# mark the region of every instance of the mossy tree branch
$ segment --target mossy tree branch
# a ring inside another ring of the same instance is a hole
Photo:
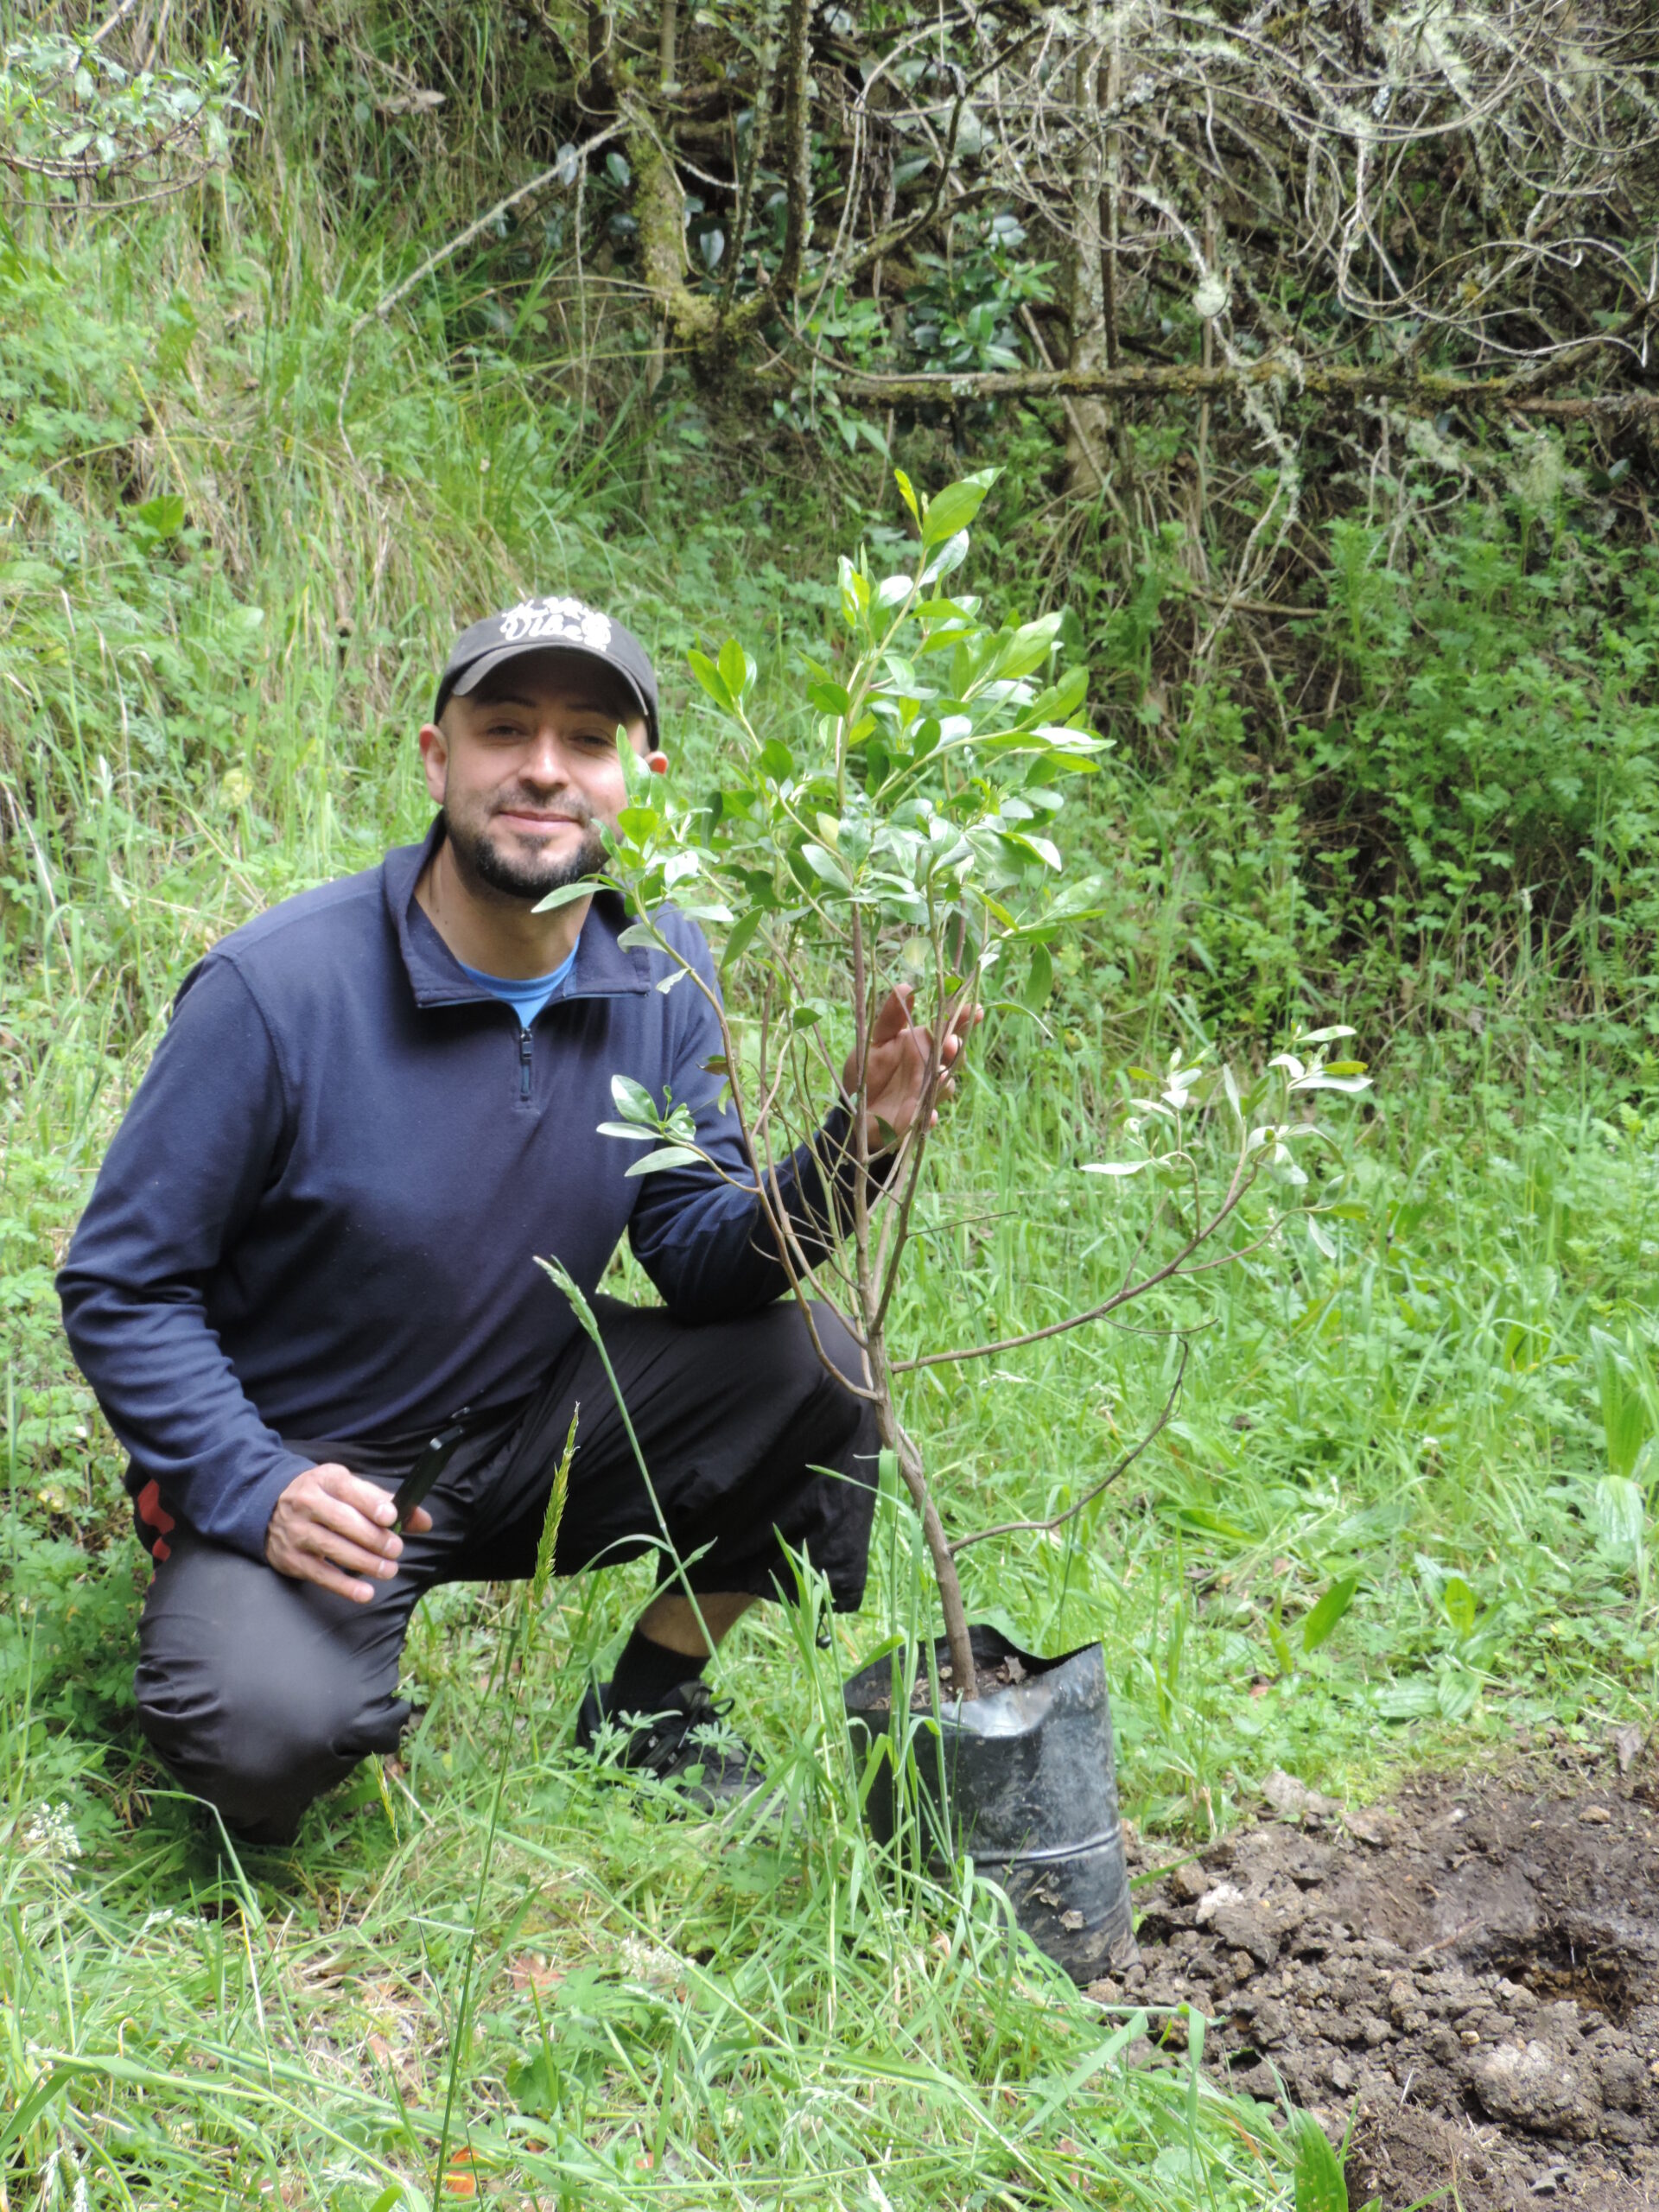
[[[1627,391],[1554,398],[1540,396],[1527,375],[1478,378],[1385,366],[1313,365],[1269,355],[1243,365],[1179,364],[950,373],[868,373],[820,362],[842,398],[893,404],[1014,398],[1034,399],[1096,395],[1123,398],[1204,397],[1278,386],[1291,393],[1326,399],[1382,398],[1407,404],[1514,410],[1560,419],[1645,415],[1659,410],[1659,391]],[[778,371],[760,372],[756,379],[761,383],[780,381]]]

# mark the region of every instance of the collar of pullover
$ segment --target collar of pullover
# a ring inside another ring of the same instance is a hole
[[[442,817],[437,817],[421,845],[396,848],[387,853],[381,870],[386,904],[417,1005],[426,1007],[490,1000],[493,995],[470,979],[415,897],[416,882],[445,836]],[[644,948],[624,948],[618,940],[627,922],[622,900],[613,892],[596,893],[578,939],[575,967],[558,998],[566,999],[645,994],[651,987],[649,955]]]

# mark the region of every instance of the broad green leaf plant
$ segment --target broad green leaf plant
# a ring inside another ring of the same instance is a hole
[[[861,1348],[881,1435],[920,1516],[941,1596],[954,1695],[976,1694],[956,1554],[1001,1529],[948,1539],[925,1478],[923,1452],[899,1415],[900,1377],[918,1367],[971,1359],[1103,1318],[1159,1286],[1255,1248],[1295,1209],[1323,1249],[1329,1185],[1312,1185],[1297,1160],[1316,1132],[1304,1112],[1313,1091],[1365,1088],[1363,1066],[1324,1057],[1342,1030],[1313,1032],[1244,1086],[1230,1069],[1176,1060],[1126,1118],[1128,1158],[1092,1164],[1090,1173],[1147,1190],[1148,1227],[1128,1277],[1109,1300],[1050,1327],[988,1344],[898,1357],[888,1335],[922,1183],[941,1132],[932,1110],[948,1081],[942,1042],[960,1019],[1047,997],[1054,940],[1098,913],[1099,881],[1074,880],[1052,833],[1075,779],[1095,773],[1103,743],[1084,718],[1087,671],[1059,665],[1061,616],[998,623],[954,582],[995,471],[982,471],[925,499],[897,476],[918,539],[909,568],[879,575],[864,553],[839,565],[844,652],[834,664],[806,664],[801,702],[783,724],[758,709],[756,664],[737,641],[690,660],[694,675],[729,723],[734,740],[714,796],[687,804],[620,744],[630,786],[602,880],[625,895],[632,916],[626,940],[666,956],[661,988],[701,991],[717,1020],[723,1051],[709,1069],[739,1122],[753,1169],[739,1185],[757,1198],[817,1342],[810,1296],[836,1308]],[[899,1135],[868,1111],[870,1048],[878,1014],[896,985],[910,987],[910,1020],[929,1039],[919,1111]],[[628,1173],[648,1175],[700,1161],[738,1180],[702,1147],[693,1112],[618,1075],[606,1135],[643,1147]],[[805,1238],[785,1207],[780,1168],[804,1141],[840,1190],[850,1233]],[[720,945],[719,985],[699,971],[665,927],[671,909],[703,924]],[[1205,1188],[1212,1146],[1194,1138],[1219,1108],[1238,1137],[1217,1196]],[[1286,1201],[1226,1238],[1258,1185]]]

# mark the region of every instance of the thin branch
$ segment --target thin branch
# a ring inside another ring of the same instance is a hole
[[[130,14],[137,3],[137,0],[119,0],[119,3],[97,29],[91,35],[85,43],[89,50],[100,45],[105,37]]]
[[[934,192],[925,207],[919,213],[893,223],[856,251],[845,264],[833,270],[835,280],[845,285],[855,282],[868,270],[895,252],[936,219],[952,175],[961,119],[966,99],[965,93],[959,94],[953,106],[945,147],[941,156]]]
[[[377,317],[385,318],[395,306],[427,277],[526,199],[557,182],[569,182],[573,174],[573,153],[567,148],[557,162],[502,199],[435,252],[354,321],[351,333],[354,336]],[[587,156],[622,134],[625,125],[620,121],[608,125],[574,149],[574,175],[580,175]]]
[[[1014,1521],[975,1532],[951,1542],[950,1548],[953,1557],[969,1547],[997,1536],[1026,1532],[1052,1533],[1081,1513],[1135,1462],[1165,1427],[1172,1415],[1181,1389],[1191,1348],[1189,1341],[1183,1337],[1177,1376],[1159,1418],[1144,1437],[1098,1482],[1071,1507],[1050,1519]]]
[[[1235,1179],[1221,1206],[1208,1225],[1199,1230],[1166,1265],[1135,1283],[1128,1283],[1096,1306],[1044,1327],[986,1344],[928,1354],[895,1363],[894,1372],[907,1372],[935,1365],[957,1363],[1047,1339],[1102,1319],[1183,1272],[1192,1254],[1218,1230],[1236,1208],[1256,1179],[1255,1172]],[[1218,1264],[1224,1264],[1238,1255],[1227,1254]]]

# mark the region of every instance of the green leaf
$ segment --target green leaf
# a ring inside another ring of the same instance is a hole
[[[861,617],[868,613],[870,601],[870,588],[868,579],[844,554],[838,560],[838,574],[843,616],[850,626],[856,626]]]
[[[648,1090],[634,1079],[622,1074],[613,1075],[610,1087],[613,1103],[620,1116],[626,1122],[657,1128],[660,1118],[656,1103]]]
[[[1033,945],[1030,969],[1020,1000],[1027,1009],[1036,1013],[1046,1003],[1052,991],[1053,975],[1052,957],[1046,945],[1039,942]]]
[[[753,686],[758,672],[756,664],[736,639],[728,639],[721,648],[718,664],[718,672],[733,700],[739,701],[745,697]]]
[[[1049,658],[1062,617],[1057,613],[1020,626],[996,653],[990,668],[998,678],[1009,679],[1027,674],[1042,665]]]
[[[633,1142],[655,1142],[659,1133],[656,1126],[649,1127],[607,1121],[596,1125],[596,1133],[607,1137]]]
[[[820,844],[809,842],[801,847],[802,855],[812,871],[832,887],[843,892],[849,892],[852,887],[850,879],[836,855]]]
[[[526,2060],[512,2063],[506,2070],[505,2087],[518,2111],[532,2116],[545,2117],[558,2113],[570,2088],[567,2075],[559,2069],[550,2050],[542,2050]]]
[[[1467,1668],[1453,1666],[1442,1672],[1436,1680],[1434,1695],[1435,1707],[1444,1719],[1456,1721],[1466,1718],[1478,1700],[1481,1689],[1481,1676]]]
[[[1039,695],[1022,718],[1034,722],[1042,721],[1065,724],[1084,700],[1089,688],[1089,670],[1080,665],[1071,670],[1053,685]]]
[[[175,536],[183,527],[185,518],[185,501],[180,494],[168,494],[156,497],[139,505],[135,511],[136,518],[142,527],[157,538],[164,539]]]
[[[1294,2149],[1294,2183],[1295,2212],[1350,2212],[1348,2189],[1342,2163],[1316,2120],[1307,2112],[1294,2112],[1289,2121]]]
[[[27,2134],[67,2082],[73,2079],[73,2069],[60,2066],[48,2073],[0,2125],[0,2151]]]
[[[1086,730],[1074,727],[1045,723],[1033,733],[1044,741],[1052,753],[1064,756],[1065,764],[1075,772],[1096,772],[1085,758],[1089,754],[1110,748],[1109,742]]]
[[[1373,1702],[1379,1715],[1387,1719],[1407,1720],[1423,1718],[1437,1710],[1439,1700],[1437,1685],[1432,1677],[1420,1677],[1380,1688],[1374,1694]]]
[[[936,549],[923,575],[922,582],[929,584],[950,573],[965,561],[969,547],[969,533],[963,529],[954,534]]]
[[[1466,1637],[1472,1633],[1476,1624],[1478,1607],[1473,1590],[1463,1577],[1455,1573],[1447,1577],[1441,1592],[1441,1603],[1449,1623],[1460,1638]]]
[[[946,541],[971,523],[1000,472],[995,468],[979,472],[945,488],[928,503],[921,524],[923,543],[930,548]]]
[[[702,1153],[685,1146],[669,1146],[652,1153],[636,1162],[626,1172],[629,1179],[686,1165],[702,1164]]]
[[[1327,1260],[1334,1262],[1338,1258],[1337,1245],[1315,1214],[1310,1212],[1305,1217],[1305,1227],[1309,1239],[1318,1251]]]
[[[1633,1554],[1643,1543],[1645,1524],[1645,1503],[1642,1490],[1633,1479],[1619,1475],[1609,1475],[1599,1479],[1595,1485],[1591,1512],[1592,1523],[1599,1540],[1617,1550]]]
[[[1063,861],[1058,850],[1050,839],[1014,831],[1004,830],[999,833],[1005,846],[1041,861],[1051,869],[1059,873],[1063,868]]]
[[[591,898],[596,889],[602,887],[601,879],[593,878],[560,887],[545,895],[531,910],[537,913],[550,912],[582,899]]]
[[[895,480],[902,499],[912,518],[920,524],[920,512],[916,494],[911,480],[904,470],[899,469],[894,472]]]
[[[1302,1647],[1305,1654],[1312,1653],[1323,1644],[1351,1607],[1358,1585],[1358,1576],[1350,1575],[1332,1583],[1306,1616],[1302,1624]]]
[[[734,925],[726,941],[721,960],[722,972],[741,958],[756,936],[765,919],[765,909],[756,906],[742,915]]]
[[[688,662],[695,677],[706,693],[726,711],[731,712],[734,704],[733,695],[719,667],[709,657],[694,648],[688,655]]]

